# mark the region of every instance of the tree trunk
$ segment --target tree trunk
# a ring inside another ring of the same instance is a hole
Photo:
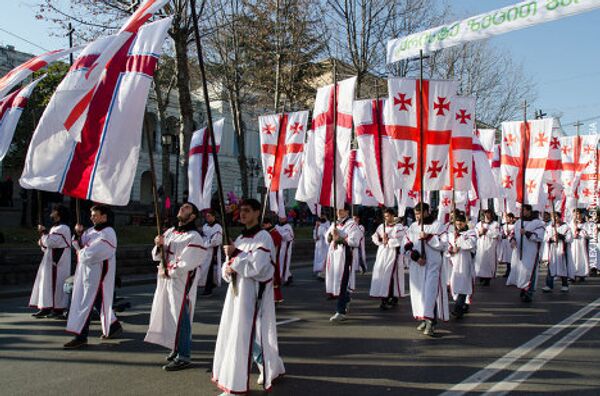
[[[161,153],[161,175],[163,191],[165,194],[170,195],[172,188],[170,176],[170,147],[166,147],[162,146],[162,136],[168,131],[165,101],[162,93],[161,88],[157,82],[156,74],[154,86],[157,103],[159,121],[160,125],[161,135],[160,143],[162,148]],[[163,201],[164,197],[162,197]]]
[[[242,193],[243,197],[247,198],[249,197],[248,184],[248,176],[246,160],[245,145],[245,129],[241,117],[239,98],[235,92],[229,91],[229,101],[232,119],[234,124],[236,140],[239,152],[238,157],[238,164],[240,169]]]

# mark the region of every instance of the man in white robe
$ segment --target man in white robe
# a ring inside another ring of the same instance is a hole
[[[520,297],[523,302],[531,302],[535,288],[539,261],[540,245],[543,241],[545,228],[545,224],[541,219],[534,217],[533,211],[531,205],[525,204],[523,207],[523,218],[518,220],[515,224],[514,232],[514,236],[511,240],[511,245],[513,248],[513,253],[511,261],[511,271],[506,284],[509,286],[515,286],[520,289]]]
[[[498,259],[500,264],[504,264],[506,269],[503,277],[507,279],[509,275],[513,249],[511,245],[511,241],[514,236],[514,226],[516,221],[515,217],[513,213],[507,213],[505,217],[506,222],[502,225],[501,230],[501,239],[499,243],[499,250]]]
[[[337,221],[331,225],[326,235],[329,247],[326,264],[325,278],[326,292],[331,298],[337,298],[336,313],[330,318],[330,322],[337,323],[347,320],[348,306],[351,300],[351,294],[355,287],[355,269],[358,264],[359,255],[358,251],[360,244],[360,232],[357,226],[349,216],[350,211],[349,204],[344,207],[337,210]]]
[[[83,225],[79,224],[75,226],[75,236],[71,245],[76,249],[78,264],[75,272],[71,304],[69,311],[66,331],[75,335],[75,338],[64,345],[64,349],[75,349],[86,345],[89,332],[90,321],[93,308],[97,309],[100,315],[103,339],[110,339],[118,337],[122,332],[122,327],[112,309],[116,267],[116,256],[117,241],[116,234],[112,226],[112,213],[107,205],[96,205],[91,208],[91,220],[94,226],[84,231]]]
[[[218,222],[216,216],[216,212],[212,209],[205,209],[204,214],[205,222],[202,228],[202,235],[204,239],[206,247],[208,248],[208,257],[209,263],[202,268],[206,273],[204,278],[206,279],[205,285],[199,284],[199,286],[204,286],[203,297],[212,295],[212,290],[221,285],[221,273],[220,269],[222,261],[221,256],[221,247],[223,242],[222,227]]]
[[[554,277],[561,277],[561,292],[569,292],[569,279],[574,279],[574,267],[570,249],[570,245],[573,240],[572,232],[568,224],[561,221],[560,212],[555,212],[553,220],[546,228],[544,236],[545,250],[547,257],[548,267],[548,271],[546,279],[546,285],[541,289],[545,293],[550,293],[554,287]]]
[[[458,319],[462,318],[469,309],[469,305],[466,300],[473,294],[473,282],[475,277],[473,253],[477,246],[477,238],[475,230],[469,230],[466,218],[463,214],[456,214],[454,217],[454,227],[448,234],[448,260],[451,268],[449,285],[451,293],[455,302],[452,314]]]
[[[327,255],[328,248],[328,244],[326,240],[325,236],[331,224],[325,216],[321,216],[316,222],[313,232],[313,238],[315,242],[315,248],[313,266],[313,271],[319,279],[324,280],[324,267]]]
[[[478,222],[475,229],[478,238],[475,259],[475,274],[480,280],[483,286],[489,286],[492,278],[495,278],[498,258],[497,251],[500,238],[500,228],[498,223],[493,220],[494,212],[490,209],[484,211],[484,217],[483,221]]]
[[[248,199],[240,202],[240,222],[245,226],[241,234],[232,245],[225,245],[224,249],[228,260],[222,267],[223,279],[229,284],[217,336],[213,367],[212,379],[220,389],[224,391],[223,395],[245,393],[249,392],[249,378],[252,360],[257,364],[260,374],[257,383],[267,391],[271,389],[273,380],[285,373],[283,362],[279,355],[272,279],[274,271],[275,254],[272,239],[268,232],[262,229],[259,220],[261,213],[261,203],[254,199]]]
[[[64,282],[71,274],[71,231],[68,225],[69,213],[68,209],[62,205],[55,205],[50,214],[53,224],[49,231],[42,225],[37,225],[40,236],[38,243],[44,254],[37,273],[28,305],[39,310],[31,316],[37,318],[51,318],[64,319],[63,313],[68,305],[68,296],[64,291]]]
[[[355,268],[356,271],[360,270],[361,274],[365,274],[367,271],[366,255],[365,240],[365,227],[361,223],[361,216],[356,214],[352,216],[354,222],[358,228],[361,233],[361,237],[360,244],[358,252],[359,253],[358,268]]]
[[[404,257],[400,251],[401,245],[404,239],[406,228],[401,224],[396,224],[394,210],[387,207],[384,211],[384,224],[379,225],[376,231],[372,236],[373,243],[378,246],[378,249],[375,263],[373,267],[372,278],[369,297],[381,299],[380,309],[385,310],[397,306],[398,298],[405,296],[404,275]]]
[[[443,252],[447,249],[447,243],[444,226],[436,221],[429,213],[429,205],[425,203],[418,203],[414,209],[416,220],[409,228],[405,237],[404,250],[409,262],[409,271],[411,304],[414,318],[419,321],[418,330],[429,336],[435,336],[435,327],[438,319],[447,321],[449,317],[448,298],[442,275]]]
[[[152,259],[160,263],[158,267],[157,284],[152,305],[149,327],[145,338],[146,342],[156,344],[170,349],[171,353],[167,357],[168,364],[162,367],[166,371],[177,371],[191,366],[192,325],[198,284],[204,282],[207,271],[203,267],[210,265],[210,258],[208,248],[205,241],[197,230],[195,222],[200,213],[193,203],[186,202],[180,208],[177,216],[178,225],[170,228],[162,235],[155,238],[155,246],[152,252]]]
[[[290,266],[291,266],[291,260],[294,237],[294,232],[292,226],[287,221],[287,217],[279,217],[279,223],[275,227],[275,228],[282,238],[279,253],[280,254],[279,258],[280,272],[282,284],[286,287],[292,283],[293,279]]]
[[[571,228],[573,235],[573,241],[571,244],[571,255],[573,259],[575,270],[575,281],[583,282],[589,274],[589,242],[591,236],[586,225],[583,208],[576,208],[573,213],[573,219],[571,222]]]

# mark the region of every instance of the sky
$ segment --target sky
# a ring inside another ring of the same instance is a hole
[[[490,38],[490,42],[500,50],[505,52],[518,62],[522,63],[526,73],[537,85],[537,99],[532,109],[541,109],[549,115],[562,115],[561,121],[567,134],[575,134],[575,129],[571,124],[578,120],[596,119],[585,122],[581,130],[583,134],[594,129],[594,122],[600,131],[600,49],[596,39],[600,36],[600,9],[586,13]],[[13,45],[20,51],[38,54],[44,52],[40,47],[47,49],[63,48],[68,46],[67,38],[61,36],[55,25],[35,18],[37,0],[0,0],[2,4],[2,18],[0,18],[0,45]],[[518,3],[518,0],[447,0],[453,11],[462,18],[478,14]],[[15,34],[32,43],[28,43],[5,32]]]

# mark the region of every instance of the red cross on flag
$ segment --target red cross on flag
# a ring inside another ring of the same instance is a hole
[[[439,190],[446,184],[448,171],[447,166],[452,124],[455,115],[451,111],[451,100],[456,94],[458,82],[454,81],[435,81],[423,80],[422,88],[418,79],[396,78],[388,80],[389,97],[384,119],[385,129],[385,138],[390,140],[396,149],[397,163],[395,175],[395,186],[412,186],[412,190],[421,190],[419,174],[424,174],[424,183],[423,190]],[[419,159],[419,148],[423,146],[423,159]],[[422,122],[424,140],[422,143],[420,132]],[[422,92],[422,99],[423,109],[419,99],[419,92]]]
[[[270,208],[281,215],[285,215],[285,208],[280,204],[283,198],[283,194],[276,194],[286,189],[297,188],[300,177],[300,169],[302,165],[302,159],[304,148],[304,141],[308,123],[308,111],[301,111],[297,112],[271,115],[259,116],[259,126],[261,146],[261,154],[263,174],[270,192]]]
[[[353,149],[350,153],[348,172],[346,182],[346,202],[351,204],[374,207],[379,206],[379,202],[375,197],[367,182],[366,173],[366,163],[363,154],[360,150]]]
[[[471,187],[472,182],[473,142],[473,134],[475,130],[475,107],[476,101],[475,97],[466,97],[454,96],[451,101],[452,126],[452,130],[449,155],[449,160],[450,172],[448,172],[449,182],[450,187],[458,191],[468,191]]]
[[[134,40],[128,41],[128,45],[122,47],[109,62],[101,80],[89,102],[89,111],[81,128],[81,142],[76,142],[70,134],[65,133],[61,123],[52,112],[57,109],[48,106],[32,138],[20,183],[22,187],[62,193],[66,195],[112,205],[126,205],[129,201],[130,194],[137,168],[143,121],[148,93],[152,83],[152,77],[172,18],[166,18],[142,27]],[[51,100],[57,100],[56,92]],[[61,103],[55,103],[59,108]]]
[[[560,202],[562,191],[561,175],[562,171],[561,148],[560,139],[558,135],[558,131],[553,131],[550,141],[550,146],[548,158],[546,165],[544,177],[544,188],[540,190],[541,197],[540,198],[540,202],[547,201],[545,206],[552,208],[548,205],[554,200],[555,204]]]
[[[10,71],[0,79],[0,98],[4,98],[15,86],[35,72],[41,69],[49,64],[59,60],[73,52],[78,51],[82,47],[76,47],[68,49],[51,51],[33,58],[18,66]]]
[[[589,135],[595,137],[595,139],[587,139],[592,141],[590,142],[586,142],[582,149],[583,153],[587,159],[585,166],[582,172],[577,192],[578,200],[581,203],[587,206],[593,204],[595,200],[597,184],[597,153],[598,135]]]
[[[552,132],[553,118],[539,120],[535,120],[524,122],[502,122],[501,171],[501,180],[508,199],[521,203],[537,205],[539,200],[540,190],[543,186],[546,164],[549,154]]]
[[[561,180],[567,197],[572,198],[585,198],[585,194],[583,197],[579,194],[585,187],[589,187],[590,171],[586,170],[590,162],[593,162],[598,142],[598,135],[585,135],[581,136],[568,136],[560,138],[560,145],[562,165]],[[590,173],[594,174],[595,169]]]
[[[36,86],[46,75],[44,75],[26,86],[13,92],[6,97],[0,100],[0,161],[2,161],[9,149],[16,128],[21,115],[26,105],[31,94]]]
[[[296,200],[308,203],[311,207],[315,202],[323,206],[333,207],[333,193],[335,188],[337,200],[337,207],[343,207],[346,196],[345,185],[345,178],[347,171],[352,133],[352,113],[356,76],[342,81],[337,84],[337,104],[334,105],[334,89],[333,84],[317,89],[312,125],[313,132],[309,134],[305,148],[305,160],[296,195]],[[334,128],[334,109],[337,109],[337,126]],[[334,129],[336,132],[337,147],[334,147]],[[333,185],[333,175],[336,171],[336,186]],[[334,170],[334,154],[336,166]]]
[[[401,216],[405,215],[406,208],[413,208],[420,200],[420,192],[414,190],[408,191],[403,189],[399,189],[395,191],[395,196],[398,203],[398,215]],[[425,202],[430,202],[430,192],[425,190],[423,197]]]
[[[211,207],[212,185],[214,174],[214,162],[212,146],[207,128],[203,128],[193,133],[190,144],[188,168],[188,181],[189,201],[196,205],[199,211]],[[219,152],[222,135],[224,120],[221,119],[213,123],[214,128],[215,144],[217,153]]]

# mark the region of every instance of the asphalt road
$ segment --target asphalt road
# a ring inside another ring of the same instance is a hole
[[[295,284],[284,289],[285,303],[278,308],[278,321],[289,321],[278,326],[280,351],[285,363],[287,374],[273,386],[273,395],[440,395],[481,394],[600,395],[600,325],[600,278],[589,278],[585,283],[572,285],[570,293],[537,294],[532,304],[521,303],[516,289],[504,287],[502,278],[495,279],[489,288],[477,288],[471,313],[462,320],[440,324],[437,338],[426,337],[416,331],[408,298],[403,299],[396,310],[383,312],[378,309],[378,301],[368,298],[369,275],[357,276],[358,288],[351,305],[350,320],[342,325],[332,325],[327,321],[334,308],[334,302],[325,300],[323,283],[313,278],[308,267],[295,270]],[[168,350],[142,342],[146,330],[154,285],[120,288],[119,295],[131,301],[133,308],[119,315],[126,330],[120,340],[100,341],[99,323],[92,323],[90,345],[83,350],[65,351],[60,347],[70,338],[64,331],[64,322],[33,319],[26,298],[0,300],[0,395],[86,395],[90,394],[137,395],[215,395],[220,393],[210,381],[211,361],[225,288],[209,298],[198,298],[193,329],[193,367],[185,371],[168,373],[160,369]],[[254,374],[252,382],[253,394],[261,394]]]

